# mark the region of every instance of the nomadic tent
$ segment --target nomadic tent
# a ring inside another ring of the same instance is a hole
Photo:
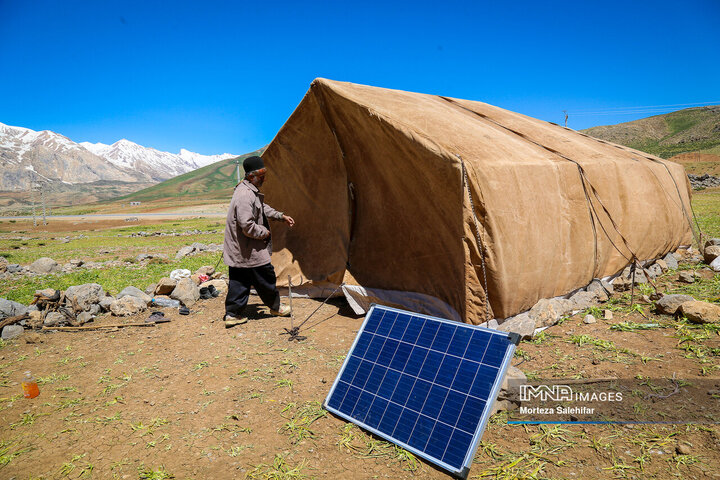
[[[567,294],[599,278],[616,274],[633,260],[654,259],[691,242],[690,186],[682,166],[635,150],[598,140],[579,132],[479,102],[317,79],[262,156],[270,171],[263,189],[267,203],[295,218],[295,229],[273,222],[273,261],[280,285],[286,285],[290,275],[294,292],[346,282],[355,296],[371,297],[374,301],[475,323],[511,316],[532,307],[539,299]]]

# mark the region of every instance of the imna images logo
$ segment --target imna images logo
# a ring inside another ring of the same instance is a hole
[[[575,392],[569,385],[520,385],[520,402],[526,402],[536,400],[543,402],[552,401],[558,402],[567,401],[589,401],[593,402],[598,401],[604,402],[617,401],[622,401],[622,392]]]

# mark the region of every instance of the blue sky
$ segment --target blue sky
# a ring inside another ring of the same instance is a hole
[[[0,122],[37,130],[50,129],[77,141],[112,143],[122,138],[172,153],[184,148],[204,154],[249,152],[269,143],[317,77],[482,101],[545,120],[562,123],[564,109],[570,113],[569,126],[576,129],[627,121],[680,108],[635,109],[630,107],[720,102],[720,0],[648,1],[496,1],[338,2],[92,1],[0,0]]]

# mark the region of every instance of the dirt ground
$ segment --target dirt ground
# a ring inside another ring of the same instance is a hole
[[[0,348],[0,478],[197,479],[253,478],[288,479],[315,478],[371,479],[452,478],[444,472],[320,409],[362,322],[340,298],[329,301],[306,323],[305,342],[290,342],[282,332],[292,321],[271,316],[253,295],[247,324],[226,330],[222,322],[223,296],[194,304],[188,317],[168,308],[163,310],[171,322],[147,327],[128,327],[111,331],[45,332],[27,335]],[[513,414],[499,413],[490,420],[469,478],[720,478],[720,427],[716,424],[645,425],[508,425]],[[683,349],[676,320],[641,308],[632,310],[618,301],[613,319],[587,326],[579,313],[530,342],[522,342],[513,362],[531,378],[637,377],[701,379],[718,378],[719,334],[696,341],[697,350]],[[23,399],[19,382],[27,369],[41,379],[40,395],[34,399]],[[294,298],[295,325],[305,319],[321,302]],[[638,323],[658,322],[663,328],[641,331],[615,331],[609,327],[625,322]],[[96,319],[95,324],[117,323],[118,318],[107,316]],[[143,322],[147,312],[120,321]],[[605,339],[606,343],[574,341],[580,338]]]

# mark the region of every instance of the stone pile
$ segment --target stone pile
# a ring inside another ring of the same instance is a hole
[[[688,174],[689,180],[693,189],[697,190],[706,188],[710,188],[720,186],[720,177],[713,176],[706,173],[702,175]]]
[[[222,252],[223,246],[219,244],[205,244],[196,242],[191,245],[183,247],[176,253],[175,259],[180,259],[190,255],[193,255],[204,252]]]

